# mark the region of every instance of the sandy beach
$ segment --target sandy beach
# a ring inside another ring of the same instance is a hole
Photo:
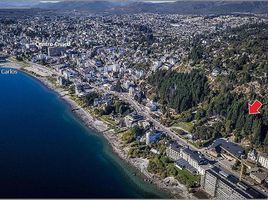
[[[114,130],[109,128],[108,125],[92,116],[90,113],[80,106],[71,97],[66,90],[63,89],[56,86],[46,78],[50,75],[46,69],[40,71],[39,69],[32,66],[22,68],[18,63],[12,62],[8,62],[0,65],[0,67],[5,67],[20,70],[32,76],[42,82],[45,86],[58,94],[69,106],[72,111],[85,125],[87,127],[96,131],[104,136],[112,147],[113,151],[124,161],[133,166],[140,172],[141,172],[143,177],[145,177],[144,180],[156,185],[157,187],[170,193],[173,198],[196,198],[190,194],[185,186],[181,184],[173,177],[168,177],[164,179],[164,180],[157,176],[148,172],[147,167],[149,162],[147,159],[135,158],[129,158],[128,156],[127,149],[122,141],[118,137]]]

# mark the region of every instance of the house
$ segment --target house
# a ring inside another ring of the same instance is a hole
[[[113,65],[108,65],[104,67],[104,72],[108,73],[113,72],[118,72],[120,68],[118,64],[111,64]]]
[[[146,108],[150,111],[152,112],[157,111],[157,104],[155,103],[156,102],[150,101],[146,104]]]
[[[149,129],[151,127],[151,123],[149,122],[150,121],[144,120],[139,122],[139,126],[143,127],[145,129]]]
[[[129,95],[132,95],[133,97],[135,90],[136,89],[132,86],[130,86],[128,90],[129,91]]]
[[[127,90],[132,86],[134,85],[132,81],[128,80],[127,80],[123,82],[122,87]]]
[[[70,79],[74,78],[77,74],[75,71],[68,69],[67,70],[63,70],[63,72],[62,72],[65,79],[69,80]]]
[[[93,106],[96,107],[100,105],[101,103],[101,98],[95,98],[94,101]]]
[[[27,44],[25,45],[26,49],[27,49],[33,52],[34,52],[38,51],[38,47],[34,44]]]
[[[153,148],[151,148],[150,152],[154,153],[155,154],[160,155],[160,152],[157,150]]]
[[[95,107],[105,105],[103,106],[107,106],[111,105],[113,100],[112,100],[111,96],[107,95],[108,96],[104,96],[97,98],[95,98],[94,101],[93,106]],[[90,90],[93,91],[95,90]]]
[[[197,174],[197,169],[195,168],[188,162],[184,159],[180,157],[177,161],[176,159],[175,166],[181,170],[184,169],[188,170],[190,172],[195,174],[196,172]]]
[[[268,169],[268,158],[267,154],[266,154],[259,152],[258,152],[254,149],[252,149],[252,150],[248,152],[247,157],[249,161],[254,161],[252,162],[257,163],[261,166],[267,169]]]
[[[221,73],[221,69],[219,67],[215,67],[212,71],[211,75],[215,77],[216,77]]]
[[[158,69],[162,66],[162,62],[158,61],[154,61],[152,67],[152,71],[156,71]]]
[[[268,174],[264,172],[260,172],[259,171],[255,172],[251,172],[250,174],[250,177],[256,181],[256,182],[260,184],[264,182],[268,175]]]
[[[148,131],[147,133],[146,131],[146,145],[148,145],[148,146],[156,142],[161,138],[162,134],[161,132],[157,131],[156,132],[152,131]]]
[[[143,116],[140,115],[136,113],[132,113],[128,115],[125,117],[125,123],[127,127],[131,127],[136,123],[139,121],[143,120],[144,119]]]
[[[96,60],[95,63],[96,68],[98,72],[103,72],[104,70],[103,62],[100,60]]]
[[[60,65],[54,65],[52,66],[56,71],[61,72],[65,67],[66,69],[66,65],[64,64],[58,64]]]
[[[103,62],[100,60],[96,60],[95,62],[95,66],[98,68],[103,67]]]
[[[256,150],[254,149],[252,149],[252,150],[248,152],[247,157],[250,161],[257,162],[258,156],[257,158],[258,155]]]

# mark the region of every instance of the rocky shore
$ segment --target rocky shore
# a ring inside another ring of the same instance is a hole
[[[44,76],[44,72],[42,72],[42,76],[35,71],[33,72],[30,67],[28,71],[26,67],[22,69],[17,63],[9,63],[3,66],[20,70],[32,76],[42,82],[46,87],[55,92],[67,103],[72,111],[84,124],[87,128],[93,129],[104,136],[112,147],[113,151],[124,161],[133,166],[141,173],[144,178],[144,180],[156,185],[159,188],[170,193],[173,198],[179,199],[184,198],[182,199],[196,198],[190,194],[185,186],[181,184],[173,177],[168,177],[164,179],[152,174],[147,171],[147,167],[149,162],[147,159],[135,158],[128,158],[127,148],[125,148],[124,144],[120,139],[113,129],[109,129],[108,125],[94,117],[90,113],[80,106],[79,106],[77,102],[73,100],[66,90],[55,86],[55,85]]]

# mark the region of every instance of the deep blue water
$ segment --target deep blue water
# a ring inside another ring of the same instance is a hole
[[[159,191],[154,187],[144,182],[138,177],[132,177],[133,172],[131,168],[117,159],[112,153],[103,137],[84,127],[75,116],[74,117],[67,105],[53,92],[49,90],[37,80],[19,71],[17,75],[6,75],[0,74],[0,188],[0,197],[60,197],[115,198],[158,198],[167,197],[165,194]]]

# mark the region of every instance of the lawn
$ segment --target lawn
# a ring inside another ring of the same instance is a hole
[[[193,129],[194,125],[192,122],[176,122],[178,123],[174,123],[172,126],[172,128],[180,128],[186,132],[191,133]]]
[[[178,171],[177,177],[179,180],[180,181],[185,184],[189,187],[189,186],[193,186],[196,182],[199,182],[200,176],[198,175],[193,174],[188,171],[185,169],[179,170],[181,169],[177,169],[177,173]]]
[[[112,126],[116,126],[118,124],[108,115],[104,115],[100,117],[104,122]]]

